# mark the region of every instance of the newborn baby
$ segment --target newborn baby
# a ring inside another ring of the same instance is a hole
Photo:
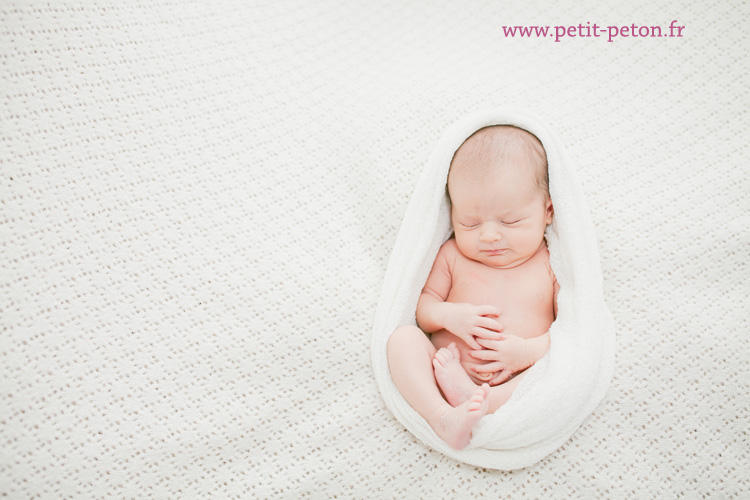
[[[507,401],[523,377],[526,369],[544,356],[549,347],[549,328],[557,313],[556,298],[558,287],[550,266],[544,231],[553,218],[553,206],[549,195],[546,154],[540,141],[530,133],[514,126],[494,126],[481,129],[468,138],[456,152],[451,163],[447,184],[454,235],[440,248],[417,305],[416,317],[419,327],[403,326],[394,331],[388,342],[388,362],[393,381],[406,400],[430,425],[439,437],[456,449],[464,448],[470,441],[472,428],[482,416],[495,411]]]

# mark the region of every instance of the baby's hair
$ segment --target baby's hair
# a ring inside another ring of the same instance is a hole
[[[549,198],[549,189],[548,166],[546,153],[540,140],[533,134],[521,128],[510,125],[497,125],[481,128],[464,141],[454,154],[454,158],[463,147],[475,147],[482,161],[475,163],[462,163],[459,172],[472,178],[481,178],[488,172],[482,165],[490,165],[494,168],[508,168],[513,164],[512,159],[521,155],[525,156],[534,166],[535,170],[534,174],[537,186],[545,195],[545,200]],[[456,169],[452,160],[448,178]],[[450,197],[447,182],[446,191]]]

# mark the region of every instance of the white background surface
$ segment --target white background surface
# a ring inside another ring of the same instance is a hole
[[[741,498],[748,495],[749,442],[748,237],[748,5],[741,3],[639,2],[627,5],[472,2],[280,2],[271,4],[159,2],[4,3],[0,8],[0,493],[12,498],[185,497],[330,498],[503,497],[524,498]],[[474,110],[506,104],[526,107],[552,124],[574,163],[590,205],[601,251],[605,294],[617,326],[617,369],[606,399],[565,446],[534,466],[513,473],[484,470],[456,462],[423,446],[386,411],[372,376],[368,349],[372,319],[388,257],[410,194],[435,142],[448,124]],[[674,19],[686,27],[681,38],[509,39],[503,38],[502,24],[668,24]]]

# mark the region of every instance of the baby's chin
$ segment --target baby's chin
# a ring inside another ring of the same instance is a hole
[[[510,251],[501,255],[493,255],[481,254],[472,259],[489,267],[500,269],[508,269],[516,267],[527,261],[532,256],[525,256],[519,259],[516,255],[509,254]]]
[[[481,251],[477,253],[475,253],[471,259],[493,268],[500,269],[509,269],[520,266],[534,257],[542,247],[540,244],[540,248],[533,252],[521,254],[511,249],[506,250],[498,254],[493,254]]]

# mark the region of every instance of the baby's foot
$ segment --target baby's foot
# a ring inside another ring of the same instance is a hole
[[[459,406],[454,408],[446,406],[438,416],[437,425],[433,427],[440,438],[452,447],[459,450],[465,448],[470,442],[473,427],[478,421],[483,416],[487,413],[489,400],[489,385],[485,383],[474,391],[469,400]]]
[[[477,386],[469,377],[460,362],[460,355],[455,343],[450,343],[448,347],[439,349],[434,357],[433,362],[435,377],[442,392],[450,405],[455,407],[469,400],[476,390]]]

